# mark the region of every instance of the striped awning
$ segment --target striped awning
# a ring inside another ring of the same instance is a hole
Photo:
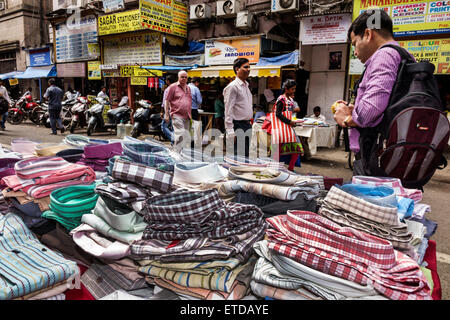
[[[191,77],[212,78],[213,77],[230,77],[234,78],[236,76],[233,70],[233,65],[227,65],[225,66],[212,66],[188,70],[188,76]],[[250,69],[250,73],[249,77],[280,77],[282,66],[257,66],[251,65]]]

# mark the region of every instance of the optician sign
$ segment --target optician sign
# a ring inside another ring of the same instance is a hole
[[[361,13],[366,10],[373,8],[381,8],[389,14],[393,21],[393,26],[394,36],[402,36],[417,35],[445,33],[450,32],[450,0],[437,1],[425,0],[353,0],[353,21]]]
[[[233,64],[234,60],[241,57],[246,58],[252,63],[256,63],[259,61],[261,44],[260,46],[260,36],[255,36],[257,37],[242,38],[226,40],[205,40],[205,65],[226,65]]]
[[[343,43],[347,42],[347,33],[351,23],[351,14],[337,14],[333,15],[314,16],[301,19],[300,35],[300,39],[303,45],[327,44],[334,43]]]

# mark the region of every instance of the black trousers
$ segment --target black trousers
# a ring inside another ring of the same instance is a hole
[[[199,121],[199,114],[198,109],[191,109],[191,111],[192,119],[196,121]]]
[[[234,131],[236,132],[238,129],[242,129],[245,132],[252,129],[252,126],[249,120],[233,120]],[[249,157],[249,153],[251,134],[250,137],[246,136],[245,139],[245,157]],[[237,139],[236,137],[234,144],[234,154],[237,155],[237,149],[238,151],[237,144]]]

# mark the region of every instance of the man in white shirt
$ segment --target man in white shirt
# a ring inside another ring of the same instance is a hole
[[[316,106],[313,110],[314,114],[309,117],[309,118],[320,121],[325,122],[326,122],[326,119],[324,115],[321,115],[321,108],[318,106]]]
[[[2,97],[7,101],[9,105],[11,105],[11,101],[7,90],[3,85],[3,81],[1,79],[0,82],[0,97]],[[2,119],[0,123],[0,127],[3,132],[5,129],[5,124],[8,114],[8,110],[1,115],[2,117]]]
[[[236,75],[235,79],[227,85],[223,91],[225,110],[224,119],[227,138],[227,143],[232,143],[235,139],[235,131],[241,129],[245,132],[251,129],[251,125],[250,120],[253,116],[252,95],[247,81],[250,71],[250,67],[249,60],[245,58],[239,58],[234,61],[233,69]],[[249,153],[250,140],[246,136],[245,143],[245,156],[248,157]],[[237,154],[236,142],[234,144],[234,153]]]
[[[98,94],[97,97],[100,98],[104,98],[109,99],[109,98],[106,92],[107,92],[107,88],[104,86],[102,86],[101,90]]]

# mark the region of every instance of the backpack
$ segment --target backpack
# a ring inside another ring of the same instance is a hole
[[[421,189],[431,178],[437,169],[444,169],[448,163],[442,153],[449,140],[450,132],[450,124],[444,113],[439,93],[437,82],[433,74],[435,66],[427,61],[416,62],[405,49],[395,45],[388,44],[382,47],[392,47],[401,55],[401,61],[393,88],[381,122],[374,128],[357,128],[360,132],[361,160],[365,175],[391,177],[400,179],[404,187],[408,188]],[[353,90],[356,92],[364,73]]]

